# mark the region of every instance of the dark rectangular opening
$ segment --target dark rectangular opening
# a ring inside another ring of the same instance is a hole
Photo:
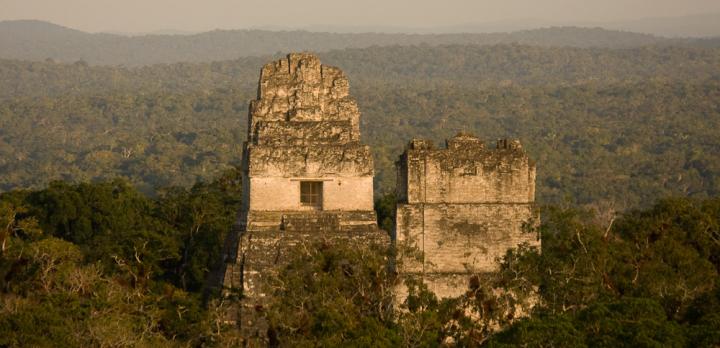
[[[300,201],[302,205],[308,206],[312,206],[318,208],[322,207],[323,193],[323,186],[321,181],[300,181]]]

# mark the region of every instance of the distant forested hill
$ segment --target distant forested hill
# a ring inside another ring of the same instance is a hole
[[[117,65],[136,66],[163,63],[217,61],[249,56],[260,56],[290,51],[308,50],[317,52],[348,48],[364,48],[374,46],[405,45],[438,45],[461,44],[486,45],[515,43],[523,45],[585,47],[626,48],[653,45],[717,45],[715,41],[688,39],[667,39],[644,34],[589,28],[561,27],[505,33],[473,34],[400,34],[366,33],[348,34],[296,31],[220,30],[192,35],[151,35],[130,37],[108,34],[91,34],[40,21],[0,21],[0,58],[40,61],[50,58],[62,62],[73,62],[81,60],[93,65]]]
[[[445,83],[464,83],[474,87],[489,86],[606,83],[627,80],[663,79],[670,80],[691,80],[717,77],[720,73],[720,49],[691,47],[647,47],[628,49],[570,48],[555,48],[515,45],[498,45],[486,46],[464,45],[434,46],[423,45],[419,46],[393,46],[338,50],[320,53],[323,63],[341,67],[348,75],[353,86],[385,84],[400,85],[404,88],[435,85]],[[108,94],[112,93],[187,92],[220,89],[255,89],[261,66],[281,56],[248,57],[219,62],[163,64],[136,68],[100,66],[91,66],[81,63],[32,62],[0,59],[0,99],[18,97]]]
[[[421,136],[440,141],[460,130],[473,131],[489,142],[500,137],[519,137],[538,164],[538,190],[540,201],[547,203],[567,201],[586,203],[610,201],[623,206],[643,205],[672,194],[699,197],[720,195],[720,48],[650,47],[629,49],[559,48],[513,45],[478,46],[458,45],[437,47],[422,45],[339,50],[320,54],[323,62],[341,67],[350,75],[351,92],[358,100],[363,116],[361,124],[364,138],[373,148],[377,172],[377,189],[387,191],[394,187],[393,163],[410,137]],[[197,180],[208,180],[239,161],[246,128],[247,101],[254,98],[260,66],[274,57],[265,56],[210,63],[183,63],[130,68],[6,60],[0,62],[0,191],[20,187],[42,187],[51,179],[90,180],[120,176],[129,178],[147,192],[164,185],[191,185]]]

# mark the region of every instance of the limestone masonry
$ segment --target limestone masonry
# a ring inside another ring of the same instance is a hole
[[[229,298],[241,293],[240,302],[227,315],[227,321],[238,324],[245,335],[264,336],[263,308],[272,301],[270,284],[287,258],[288,251],[299,248],[305,243],[317,242],[391,245],[389,234],[378,229],[373,204],[373,161],[369,147],[360,142],[360,113],[354,99],[350,97],[348,80],[339,69],[322,65],[316,55],[301,53],[265,65],[261,71],[257,99],[251,102],[242,167],[243,199],[235,228],[226,241],[222,279],[223,294]],[[470,273],[494,271],[497,266],[496,258],[522,243],[540,245],[535,234],[524,232],[524,226],[536,223],[534,208],[536,167],[516,141],[499,141],[496,148],[490,150],[476,137],[462,133],[447,141],[447,148],[437,149],[428,140],[412,140],[398,162],[396,243],[400,252],[399,277],[420,277],[440,297],[457,296],[467,289],[467,278]]]
[[[284,259],[288,250],[300,244],[320,240],[335,242],[358,242],[377,240],[389,245],[389,236],[377,228],[376,217],[373,207],[373,162],[369,147],[360,142],[359,120],[360,114],[355,100],[350,97],[347,79],[339,69],[322,65],[316,56],[309,54],[289,54],[287,58],[265,65],[261,72],[257,99],[250,103],[247,140],[245,144],[242,167],[243,199],[235,231],[228,240],[226,250],[226,264],[223,285],[226,295],[235,292],[242,292],[244,298],[238,312],[229,314],[227,320],[237,322],[247,334],[254,330],[261,336],[263,327],[262,307],[269,302],[267,286]]]
[[[468,289],[468,274],[491,272],[497,269],[497,258],[501,257],[510,249],[524,243],[539,246],[537,234],[526,231],[526,227],[537,222],[534,206],[536,167],[534,163],[528,158],[518,141],[499,140],[495,149],[489,149],[476,137],[462,133],[447,141],[445,149],[436,149],[430,141],[416,139],[411,141],[397,163],[398,174],[397,185],[396,238],[401,260],[400,275],[420,277],[438,297],[456,297]]]

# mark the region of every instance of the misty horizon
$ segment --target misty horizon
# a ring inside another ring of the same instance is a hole
[[[187,0],[177,1],[161,0],[148,3],[137,0],[119,2],[83,0],[56,1],[40,0],[31,2],[15,0],[0,0],[3,10],[0,20],[40,20],[87,32],[100,33],[143,34],[161,32],[187,34],[216,30],[255,29],[288,30],[315,30],[356,32],[360,31],[393,32],[455,32],[469,29],[473,31],[496,31],[519,30],[551,26],[611,26],[615,23],[621,30],[623,22],[638,22],[691,16],[720,15],[720,1],[696,0],[680,2],[666,0],[654,1],[637,0],[631,1],[616,0],[590,3],[566,0],[544,1],[541,6],[529,0],[477,2],[469,0],[456,0],[447,2],[413,1],[406,0],[387,2],[372,0],[360,7],[348,1],[335,1],[323,0],[300,4],[281,0],[265,1],[252,0],[239,3],[228,0],[215,0],[200,5]]]

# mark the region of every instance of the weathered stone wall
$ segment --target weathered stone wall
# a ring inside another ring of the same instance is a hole
[[[397,239],[411,247],[423,252],[423,260],[407,259],[403,265],[403,270],[409,272],[444,273],[461,273],[465,272],[476,273],[491,272],[497,269],[496,258],[505,254],[507,250],[525,242],[533,244],[537,243],[537,234],[523,232],[524,224],[533,217],[533,206],[529,204],[510,204],[495,203],[485,204],[399,204],[397,211]]]
[[[311,176],[322,177],[326,175],[337,176],[365,176],[372,177],[374,173],[373,163],[369,147],[365,145],[354,144],[352,145],[327,145],[305,146],[257,146],[249,145],[247,151],[248,175],[252,177],[262,176],[277,177],[306,177]]]
[[[373,176],[349,177],[331,176],[327,175],[322,177],[323,185],[323,210],[332,211],[373,211]],[[252,177],[250,181],[250,194],[249,201],[251,210],[264,211],[286,211],[307,210],[307,207],[302,206],[299,199],[300,195],[299,181],[305,178],[266,177]]]
[[[276,121],[348,121],[350,133],[349,141],[359,141],[360,136],[359,125],[360,114],[355,100],[350,97],[348,80],[340,69],[333,67],[322,65],[316,55],[304,53],[294,53],[279,61],[267,64],[262,68],[258,91],[258,99],[250,103],[249,131],[249,142],[254,143],[257,139],[257,129],[264,127],[261,122]],[[313,137],[304,137],[308,141],[313,141]]]
[[[519,142],[505,142],[495,149],[487,149],[485,145],[476,138],[466,135],[460,135],[448,141],[446,149],[436,150],[429,141],[411,142],[407,151],[403,156],[403,177],[399,178],[402,197],[409,203],[529,203],[534,201],[535,189],[535,167],[522,150]]]
[[[343,120],[341,121],[280,121],[258,122],[255,129],[256,132],[257,144],[262,145],[302,145],[307,143],[332,145],[337,144],[346,144],[352,141],[352,130],[350,121]]]
[[[536,223],[538,218],[534,210],[535,180],[536,172],[535,165],[526,155],[518,141],[499,141],[495,149],[489,149],[479,139],[467,134],[460,134],[448,141],[445,148],[437,149],[427,140],[412,140],[398,162],[398,202],[395,236],[401,255],[401,273],[410,276],[420,276],[429,287],[440,297],[453,297],[463,293],[467,288],[466,275],[496,271],[498,266],[497,259],[505,254],[507,250],[524,243],[540,245],[536,234],[529,232],[528,224]]]

